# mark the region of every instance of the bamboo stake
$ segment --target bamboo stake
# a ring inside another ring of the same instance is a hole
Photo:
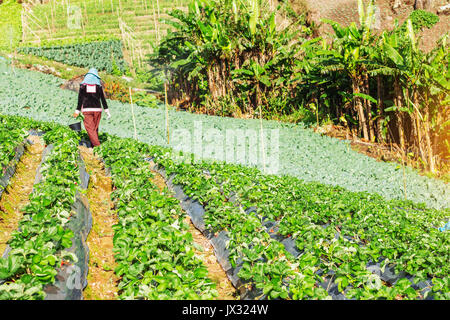
[[[50,36],[52,33],[52,31],[50,27],[48,16],[46,13],[45,15],[47,23],[47,26],[49,34]]]
[[[153,2],[152,1],[153,13],[155,28],[155,37],[157,45],[159,44],[158,35],[158,30],[157,19],[155,7]]]
[[[261,145],[262,151],[263,169],[264,171],[262,172],[266,173],[266,167],[265,150],[264,135],[263,128],[262,111],[261,104],[259,104],[260,122],[260,131]]]
[[[160,13],[160,11],[159,0],[157,0],[157,8],[158,12],[157,16],[158,26],[159,26]],[[158,28],[157,34],[158,36],[158,40],[157,44],[159,44],[160,37],[159,36],[159,27]]]
[[[167,95],[167,81],[164,82],[165,99],[165,103],[166,121],[166,125],[167,141],[168,146],[170,143],[169,123],[169,114],[168,110]]]
[[[86,0],[84,0],[85,11],[86,19],[86,23],[89,24],[89,21],[87,9]]]
[[[137,139],[137,133],[135,117],[134,112],[133,102],[132,98],[132,94],[131,87],[129,87],[129,91],[131,106],[132,114],[134,129],[134,139]]]
[[[405,164],[404,162],[405,162],[404,160],[405,156],[405,152],[403,151],[402,167],[403,171],[403,178],[404,192],[405,200],[407,200],[406,181]]]
[[[22,30],[23,28],[22,35],[22,42],[25,42],[26,29],[24,17],[24,11],[21,12]]]

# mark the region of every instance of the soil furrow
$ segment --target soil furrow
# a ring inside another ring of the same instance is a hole
[[[238,293],[229,280],[225,272],[218,262],[215,256],[213,247],[209,241],[200,231],[196,229],[188,215],[187,214],[184,221],[189,227],[189,231],[193,236],[193,240],[196,245],[194,250],[196,254],[204,263],[208,270],[208,275],[211,280],[216,283],[216,288],[218,292],[217,300],[236,300],[238,296]],[[160,191],[164,190],[167,186],[163,177],[157,172],[152,170],[154,176],[153,181],[159,189]]]
[[[80,151],[86,166],[86,170],[90,176],[90,180],[87,194],[93,221],[92,228],[87,240],[87,244],[89,248],[89,263],[88,284],[83,294],[85,300],[114,300],[118,298],[118,290],[117,285],[119,280],[114,271],[116,264],[113,251],[113,240],[114,232],[112,228],[117,222],[117,218],[112,210],[113,206],[110,197],[112,190],[112,179],[106,175],[103,163],[94,155],[92,151],[84,147],[80,147]]]

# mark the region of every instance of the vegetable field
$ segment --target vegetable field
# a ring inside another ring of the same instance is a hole
[[[126,70],[126,63],[123,59],[122,44],[121,40],[106,40],[104,41],[94,41],[89,43],[85,43],[65,45],[58,45],[39,47],[23,47],[19,48],[18,52],[42,57],[69,65],[86,68],[95,67],[99,70],[111,73],[116,70],[122,73]]]
[[[351,191],[365,191],[378,194],[388,199],[404,199],[404,185],[406,185],[407,199],[435,208],[449,208],[449,187],[442,181],[425,177],[406,167],[404,176],[402,168],[395,164],[380,162],[351,150],[346,141],[342,141],[317,134],[300,124],[296,125],[269,121],[263,121],[266,134],[266,146],[270,145],[272,129],[278,130],[279,140],[279,151],[273,163],[279,161],[278,174],[294,176],[304,180],[343,187]],[[77,97],[75,93],[58,88],[62,80],[52,76],[26,70],[13,70],[7,64],[0,62],[0,112],[13,115],[21,115],[25,114],[34,119],[44,121],[52,121],[66,125],[71,119],[60,115],[70,115],[73,110]],[[169,114],[172,146],[177,144],[177,137],[172,134],[178,130],[188,130],[193,141],[194,136],[205,141],[201,151],[197,152],[200,157],[214,157],[208,154],[208,148],[215,144],[210,141],[209,129],[216,129],[219,136],[224,136],[228,129],[254,130],[259,138],[260,122],[255,119],[244,120],[193,114],[171,110]],[[151,145],[167,146],[164,107],[151,109],[134,105],[136,123],[137,139]],[[111,120],[102,121],[102,131],[122,137],[134,137],[133,119],[130,104],[124,104],[117,101],[108,101],[113,116]],[[201,122],[202,131],[196,131],[196,120]],[[262,169],[261,156],[257,166]],[[227,147],[224,141],[223,147],[226,152]],[[252,150],[247,143],[246,150]],[[260,144],[255,149],[259,150]]]
[[[154,43],[166,33],[167,28],[159,22],[159,18],[165,17],[167,10],[177,7],[181,9],[186,6],[187,1],[183,0],[171,1],[164,0],[154,1],[145,0],[141,1],[117,0],[106,1],[88,0],[73,1],[69,3],[52,0],[41,5],[33,6],[26,16],[26,23],[29,29],[24,33],[25,43],[32,43],[36,45],[48,39],[57,40],[63,40],[102,35],[113,35],[119,38],[122,36],[118,16],[133,30],[133,36],[141,45],[141,49],[147,54],[150,50],[148,43]],[[71,26],[67,23],[68,19],[75,22],[80,18],[79,25]]]
[[[367,0],[335,1],[330,12],[331,0],[312,5],[311,1],[213,0],[109,0],[35,1],[0,0],[0,237],[0,300],[183,300],[182,308],[172,301],[166,311],[187,315],[240,314],[234,307],[247,307],[243,314],[268,315],[269,300],[450,300],[450,261],[449,112],[448,32],[428,51],[424,51],[420,36],[447,22],[436,3],[416,1],[412,12],[402,12],[401,2]],[[107,104],[97,107],[99,89],[82,74],[91,67],[100,71]],[[317,19],[318,9],[342,16],[339,20]],[[229,300],[221,311],[210,300]],[[191,300],[201,300],[204,306],[197,308]],[[359,22],[347,21],[358,14]]]
[[[242,299],[449,299],[449,234],[436,229],[450,218],[450,210],[435,210],[409,201],[387,200],[378,195],[365,192],[352,192],[340,187],[304,181],[294,177],[263,174],[259,169],[206,160],[193,164],[174,161],[171,149],[146,144],[129,138],[105,135],[103,144],[96,150],[111,173],[114,189],[111,195],[119,221],[114,227],[114,254],[117,264],[114,272],[121,279],[117,285],[120,299],[214,299],[217,295],[216,285],[209,277],[208,270],[195,253],[195,246],[183,218],[187,214],[195,225],[214,246],[216,257]],[[1,299],[48,299],[53,293],[47,289],[55,284],[55,276],[73,265],[83,270],[83,255],[77,247],[78,237],[72,221],[83,219],[85,211],[77,209],[73,202],[85,184],[77,148],[78,136],[73,132],[60,126],[28,120],[20,117],[0,116],[1,124],[8,128],[16,127],[46,131],[43,139],[50,148],[43,158],[40,172],[42,179],[35,186],[19,229],[11,235],[7,252],[0,261]],[[153,182],[153,170],[160,172],[169,186],[160,192]],[[68,297],[78,297],[70,287],[59,294]]]

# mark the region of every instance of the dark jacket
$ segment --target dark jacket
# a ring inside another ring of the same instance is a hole
[[[87,85],[82,83],[80,86],[77,110],[81,111],[82,106],[85,111],[102,111],[102,105],[105,110],[109,109],[108,108],[103,89],[101,85],[95,85],[96,89],[95,88],[95,93],[87,93]]]

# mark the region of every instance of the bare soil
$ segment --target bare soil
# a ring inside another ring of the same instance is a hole
[[[107,177],[103,163],[88,148],[80,147],[80,151],[86,165],[86,169],[90,176],[90,180],[87,195],[93,220],[92,229],[87,239],[87,244],[89,248],[89,264],[88,285],[84,292],[84,300],[114,300],[118,298],[118,290],[117,285],[119,279],[114,272],[116,265],[113,252],[113,239],[114,233],[112,226],[117,223],[117,218],[113,210],[113,204],[110,199],[112,188],[112,181],[110,177]]]
[[[359,18],[357,0],[323,0],[319,1],[307,0],[291,0],[293,7],[303,11],[306,7],[310,12],[310,20],[320,23],[322,18],[330,19],[345,25],[349,25],[353,21],[358,24]],[[392,0],[376,0],[375,5],[380,9],[380,22],[378,31],[380,32],[385,29],[390,30],[394,27],[394,23],[397,18],[401,25],[415,8],[415,0],[404,0],[400,1]],[[430,29],[426,29],[420,34],[421,38],[421,46],[423,50],[428,51],[432,49],[435,45],[437,40],[449,30],[450,20],[450,15],[438,14],[440,21]],[[432,0],[425,10],[437,14],[438,8],[443,5],[448,4],[449,0]],[[323,24],[320,29],[321,33],[331,32],[332,28],[328,24]],[[365,4],[370,0],[364,0]]]

